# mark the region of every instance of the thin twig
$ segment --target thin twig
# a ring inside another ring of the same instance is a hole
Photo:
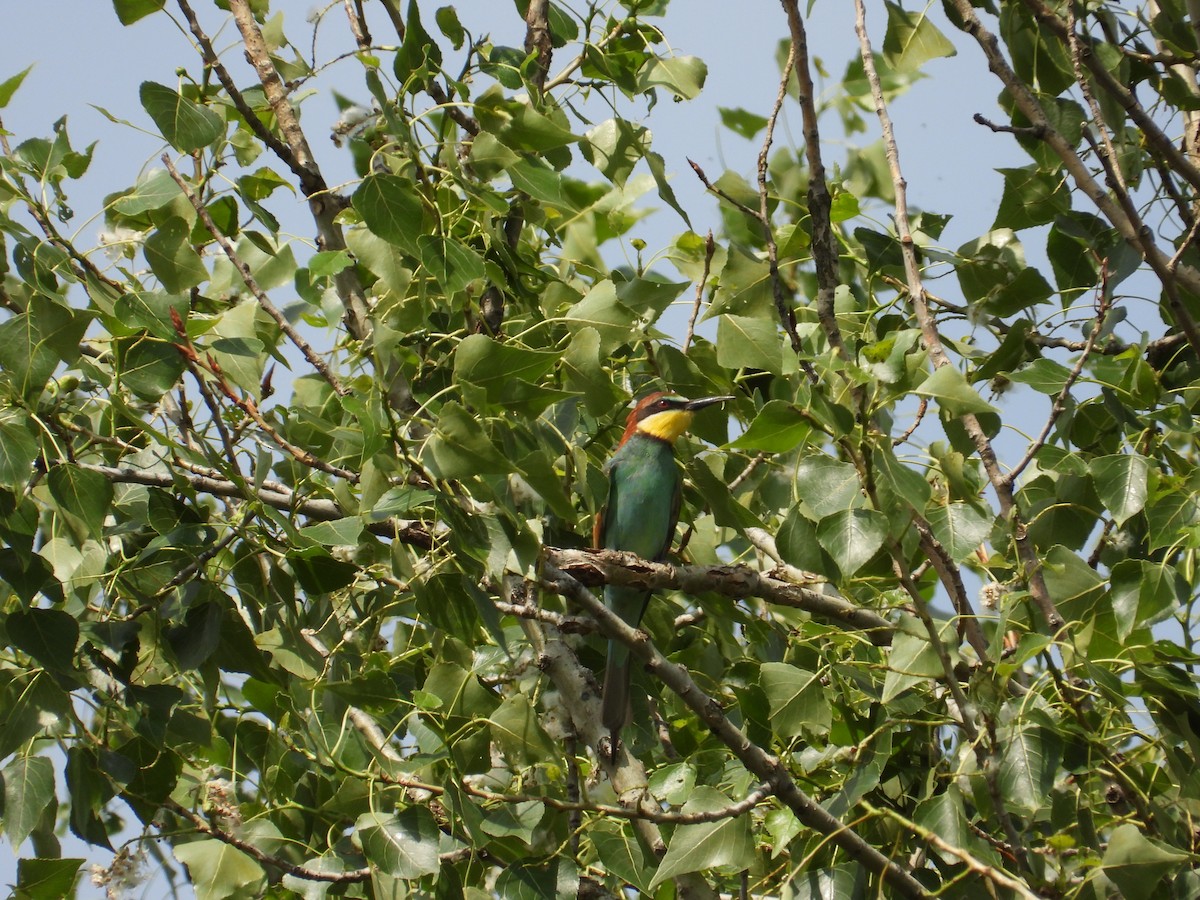
[[[881,815],[892,819],[937,849],[957,857],[973,872],[993,882],[1003,889],[1013,891],[1026,900],[1039,900],[1038,896],[1029,890],[1025,884],[994,867],[984,863],[965,850],[949,843],[934,832],[916,823],[890,808],[875,806],[865,799],[860,799],[858,803],[873,815]]]
[[[934,317],[930,313],[907,215],[906,182],[901,172],[898,149],[865,29],[865,12],[861,0],[856,0],[863,60],[883,133],[885,148],[896,196],[896,224],[906,275],[908,292],[914,315],[921,330],[923,342],[935,368],[952,364],[944,348]],[[987,433],[975,415],[968,412],[959,418],[974,445],[999,501],[1001,515],[1008,522],[1031,596],[1051,630],[1058,634],[1066,623],[1046,588],[1039,555],[1029,538],[1010,484],[1006,480]],[[983,28],[967,0],[954,0],[964,18],[969,17],[976,28],[972,33],[982,42],[979,30]],[[1065,145],[1060,135],[1052,139],[1045,115],[1029,115],[1034,124],[1048,128],[1046,140],[1056,139]],[[996,49],[998,63],[989,57],[994,72],[998,64],[1008,67]],[[1021,88],[1027,90],[1013,75],[1014,82]]]
[[[1012,486],[1024,470],[1032,461],[1045,444],[1054,426],[1064,411],[1072,388],[1080,376],[1089,357],[1096,340],[1102,331],[1110,305],[1105,287],[1100,287],[1096,320],[1082,352],[1072,368],[1054,400],[1049,414],[1038,436],[1030,444],[1022,458],[1011,470],[1005,478]]]
[[[201,221],[238,272],[246,286],[257,301],[312,366],[340,397],[350,392],[338,379],[329,366],[292,325],[280,309],[276,307],[259,285],[247,263],[241,259],[229,238],[216,226],[203,202],[180,174],[168,155],[164,153],[161,158],[169,173],[195,209]]]
[[[766,244],[769,275],[771,280],[772,294],[777,316],[789,339],[793,352],[799,355],[802,350],[802,343],[797,330],[796,315],[785,290],[778,262],[778,248],[770,215],[768,181],[769,152],[773,142],[774,131],[786,97],[788,87],[797,59],[797,41],[793,38],[782,72],[776,97],[766,123],[764,136],[757,159],[756,170],[759,200],[759,218],[762,225]]]
[[[711,264],[715,251],[715,244],[712,229],[708,230],[705,241],[705,251],[702,275],[696,286],[693,304],[682,348],[683,355],[687,355],[693,339],[695,326],[702,304],[704,291],[709,277]]]
[[[80,462],[79,467],[100,474],[113,483],[127,483],[166,488],[170,490],[177,489],[181,480],[194,490],[220,497],[245,497],[245,486],[234,481],[197,474],[178,472],[157,472],[134,468],[85,463]],[[307,517],[315,521],[329,521],[347,517],[347,512],[333,500],[305,498],[289,491],[260,487],[252,491],[253,498],[271,508]],[[399,520],[366,523],[366,530],[425,550],[432,548],[433,538],[429,531],[420,525]]]

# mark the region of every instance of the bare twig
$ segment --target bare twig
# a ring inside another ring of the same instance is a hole
[[[204,475],[178,472],[154,472],[141,469],[85,463],[78,463],[80,467],[102,475],[113,483],[127,483],[175,489],[181,480],[194,490],[220,497],[245,497],[245,484]],[[334,500],[308,499],[286,490],[261,486],[250,493],[256,500],[274,509],[297,514],[318,521],[328,521],[346,517],[347,513]],[[432,546],[433,538],[429,531],[417,524],[396,520],[387,520],[379,523],[368,523],[365,527],[373,533],[427,550]]]
[[[343,0],[349,26],[360,51],[366,51],[371,47],[372,41],[368,26],[366,21],[362,4],[362,0]]]
[[[794,35],[783,69],[776,97],[767,121],[763,141],[757,158],[756,171],[759,200],[759,218],[762,224],[767,250],[768,268],[771,281],[773,300],[779,320],[788,336],[793,352],[799,355],[802,349],[802,344],[797,330],[796,315],[785,290],[778,262],[778,248],[771,221],[769,208],[768,172],[769,152],[773,142],[774,131],[785,99],[797,56],[797,42]]]
[[[947,842],[934,832],[916,823],[890,808],[874,806],[863,798],[858,803],[872,814],[885,816],[892,819],[940,851],[948,853],[958,858],[973,872],[991,881],[1003,889],[1013,891],[1025,900],[1038,900],[1038,896],[1029,890],[1025,884],[994,867],[986,864],[966,851]]]
[[[465,131],[472,136],[479,134],[480,128],[478,121],[453,102],[445,90],[432,76],[424,85],[426,91],[439,107],[444,109],[447,115]],[[381,0],[398,38],[403,42],[407,29],[397,0]]]
[[[1200,354],[1200,332],[1178,293],[1179,285],[1194,294],[1200,294],[1200,272],[1190,266],[1180,266],[1172,273],[1167,268],[1169,260],[1155,242],[1153,231],[1140,222],[1128,196],[1111,195],[1095,179],[1086,164],[1069,141],[1051,125],[1040,102],[1027,85],[1018,77],[1002,54],[997,37],[984,26],[969,0],[950,0],[957,14],[961,29],[976,40],[988,61],[989,68],[1003,83],[1018,109],[1040,132],[1040,138],[1059,158],[1073,181],[1127,242],[1141,254],[1162,282],[1173,319],[1195,350]],[[1094,77],[1110,89],[1119,87],[1110,75],[1101,75],[1095,67],[1089,66]],[[1055,16],[1044,21],[1054,29],[1054,22],[1066,29]],[[1132,118],[1135,114],[1134,107],[1127,107]],[[1156,152],[1166,153],[1166,148],[1156,147]],[[1035,591],[1035,600],[1042,605]],[[1175,168],[1182,174],[1185,168]],[[1200,171],[1195,177],[1200,182]]]
[[[855,0],[858,13],[856,27],[859,31],[862,56],[880,122],[896,195],[896,224],[907,280],[907,289],[914,314],[922,333],[922,339],[934,366],[938,368],[952,364],[943,346],[936,322],[929,310],[907,214],[906,182],[901,172],[898,149],[865,29],[865,13],[861,0]],[[1066,625],[1045,585],[1040,558],[1029,537],[1010,484],[1006,480],[987,434],[975,414],[967,413],[959,418],[974,444],[999,500],[1001,514],[1008,522],[1031,596],[1051,629],[1057,633]],[[955,0],[980,28],[979,23],[967,0]],[[1048,127],[1044,114],[1040,118],[1030,117],[1037,125]]]
[[[1054,400],[1049,414],[1039,434],[1029,446],[1021,459],[1011,470],[1006,477],[1009,484],[1014,484],[1024,470],[1032,461],[1045,444],[1055,424],[1065,410],[1070,391],[1080,376],[1093,348],[1095,341],[1102,330],[1110,304],[1106,296],[1106,290],[1100,288],[1096,321],[1087,339],[1084,349],[1075,363]]]

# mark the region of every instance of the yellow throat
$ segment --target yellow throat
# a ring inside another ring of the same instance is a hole
[[[637,431],[645,435],[669,442],[673,442],[689,428],[694,416],[693,411],[672,409],[655,413],[640,420],[637,424]]]

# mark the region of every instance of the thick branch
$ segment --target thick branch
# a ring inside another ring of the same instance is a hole
[[[552,564],[586,585],[593,586],[608,583],[651,590],[674,589],[693,595],[711,592],[735,599],[760,598],[766,602],[804,610],[815,616],[864,633],[877,646],[890,646],[894,625],[873,611],[857,606],[841,597],[827,595],[807,587],[788,583],[743,566],[680,566],[645,561],[631,554],[618,551],[578,550],[546,548],[547,557]]]
[[[832,347],[845,356],[845,348],[834,310],[835,292],[840,280],[838,275],[839,253],[831,222],[831,200],[820,148],[820,137],[814,87],[811,73],[806,31],[798,6],[798,0],[781,0],[788,19],[799,92],[798,100],[802,111],[805,148],[809,170],[808,209],[812,224],[812,250],[818,287],[817,310],[823,328]]]
[[[242,37],[247,58],[257,74],[290,152],[289,156],[294,162],[293,171],[297,174],[318,230],[318,249],[325,251],[346,250],[346,245],[341,226],[335,220],[344,205],[344,199],[329,191],[290,102],[287,90],[272,61],[263,36],[253,17],[248,0],[229,0],[230,8]],[[355,266],[348,266],[334,276],[336,289],[345,309],[344,319],[348,332],[357,340],[365,340],[370,334],[369,312]]]

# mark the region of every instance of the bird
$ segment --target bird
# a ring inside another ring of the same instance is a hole
[[[607,499],[594,522],[593,543],[595,548],[631,552],[650,561],[662,561],[671,547],[680,510],[682,480],[674,452],[674,443],[690,426],[696,411],[735,398],[731,396],[712,396],[694,400],[658,390],[641,397],[629,414],[623,435],[605,469],[608,481]],[[611,757],[615,759],[620,732],[629,717],[630,651],[622,642],[609,638],[602,693],[601,724],[609,732]],[[646,610],[651,592],[609,584],[604,591],[605,606],[632,627],[637,628]]]

